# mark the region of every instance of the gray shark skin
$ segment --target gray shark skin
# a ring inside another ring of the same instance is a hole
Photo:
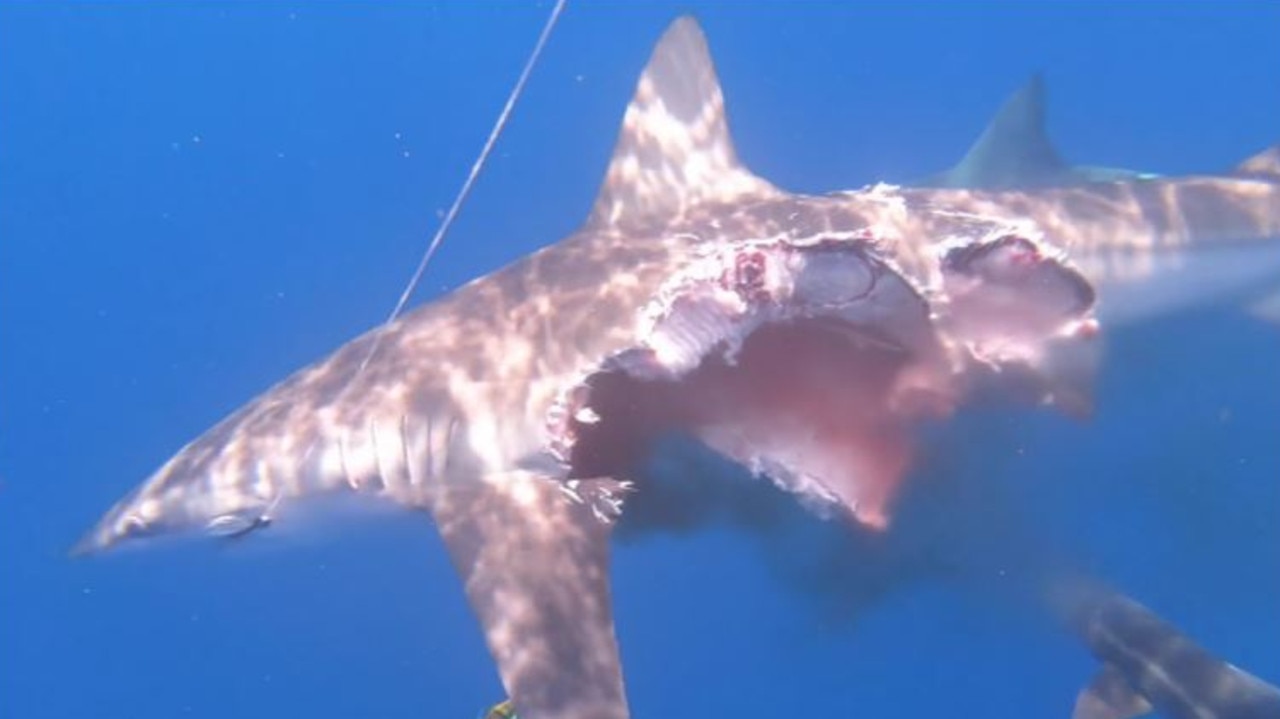
[[[1049,589],[1050,602],[1067,625],[1104,666],[1092,682],[1079,693],[1072,719],[1125,719],[1155,711],[1173,719],[1280,719],[1280,689],[1213,655],[1164,620],[1134,600],[1094,582],[1075,579],[1059,581]]]
[[[1007,99],[959,163],[946,171],[909,183],[916,186],[949,188],[1002,189],[1065,186],[1098,182],[1118,182],[1156,179],[1158,175],[1126,169],[1089,166],[1073,166],[1064,161],[1050,139],[1046,127],[1045,92],[1043,76],[1036,72],[1026,84]]]
[[[876,529],[888,523],[896,486],[911,463],[910,429],[923,418],[947,417],[982,381],[1017,389],[1031,400],[1071,409],[1088,405],[1094,290],[1072,264],[1073,252],[1137,256],[1177,248],[1223,245],[1249,247],[1280,234],[1280,188],[1266,165],[1257,176],[1183,178],[1035,191],[924,190],[879,186],[821,196],[788,194],[749,172],[735,157],[715,72],[696,21],[682,17],[667,30],[639,81],[595,206],[578,232],[360,337],[276,385],[190,443],[104,516],[75,549],[98,552],[132,539],[191,531],[227,536],[288,523],[295,509],[322,495],[365,495],[429,514],[441,532],[509,696],[522,719],[619,719],[629,716],[611,611],[608,548],[613,521],[624,509],[630,469],[658,434],[680,430],[776,483],[816,510]]]

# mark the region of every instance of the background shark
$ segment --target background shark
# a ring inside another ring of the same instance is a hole
[[[1173,719],[1266,719],[1280,716],[1280,689],[1218,658],[1139,603],[1095,581],[1059,576],[1044,588],[1048,600],[1068,628],[1079,636],[1103,666],[1092,682],[1080,693],[1071,719],[1127,719],[1155,711]]]
[[[1191,638],[1186,631],[1139,603],[1113,582],[1098,579],[1098,558],[1062,536],[1052,537],[1041,519],[1026,510],[1035,504],[1026,500],[1025,477],[1018,481],[993,475],[988,465],[985,476],[973,477],[961,464],[957,473],[965,482],[934,471],[912,484],[901,511],[909,530],[890,538],[887,554],[901,566],[931,569],[912,575],[924,582],[939,582],[979,600],[985,612],[995,610],[1015,625],[1033,615],[1074,639],[1101,666],[1074,698],[1064,693],[1061,716],[1076,719],[1124,719],[1151,714],[1178,719],[1205,717],[1251,719],[1280,716],[1280,688],[1222,659]],[[863,554],[848,537],[826,534],[832,554]],[[844,577],[852,585],[854,572],[831,563],[822,570],[833,577],[831,588],[841,587],[835,577]],[[983,430],[980,420],[944,439],[952,444]],[[931,459],[953,466],[965,452],[939,451]],[[1275,677],[1272,665],[1257,665],[1262,677]],[[1184,583],[1179,591],[1194,597],[1201,589]],[[1223,561],[1244,547],[1221,547]],[[1172,574],[1167,581],[1182,582],[1184,578]]]
[[[22,309],[24,321],[6,323],[4,374],[7,415],[25,422],[7,425],[5,539],[11,571],[27,581],[3,583],[12,672],[6,672],[5,704],[25,707],[38,689],[51,712],[127,701],[135,713],[255,714],[279,696],[300,712],[374,706],[379,713],[446,713],[497,693],[456,587],[447,586],[444,550],[409,518],[356,528],[343,537],[273,557],[291,522],[236,545],[62,567],[52,555],[113,490],[231,404],[383,312],[426,223],[423,202],[449,193],[470,153],[467,130],[485,127],[542,11],[496,18],[456,13],[437,20],[403,9],[377,19],[350,12],[300,12],[293,22],[240,11],[175,12],[150,20],[167,30],[121,48],[112,39],[137,38],[138,18],[51,21],[94,52],[94,63],[5,62],[6,77],[62,72],[62,101],[45,106],[54,124],[8,125],[30,141],[8,144],[6,168],[49,149],[60,117],[98,117],[92,135],[67,134],[33,175],[5,192],[39,212],[6,216],[6,227],[26,232],[48,217],[80,241],[31,245],[7,230],[5,267],[29,269],[0,283],[7,309]],[[962,146],[945,124],[961,125],[972,96],[999,94],[1026,66],[1047,65],[1074,109],[1085,99],[1125,145],[1117,150],[1078,113],[1060,117],[1095,149],[1071,153],[1142,167],[1206,168],[1268,138],[1256,125],[1269,116],[1265,95],[1236,103],[1240,85],[1269,76],[1245,46],[1196,56],[1196,68],[1234,67],[1210,88],[1194,90],[1200,114],[1155,115],[1179,106],[1161,85],[1122,84],[1150,62],[1132,41],[1108,77],[1127,88],[1123,96],[1077,79],[1115,55],[1107,39],[1128,21],[1112,15],[1086,35],[1094,50],[1065,74],[1036,55],[1061,45],[1047,34],[1028,50],[1018,37],[1003,37],[995,54],[978,41],[935,69],[935,28],[917,18],[901,33],[893,16],[776,9],[749,22],[709,8],[744,155],[754,168],[790,187],[844,187]],[[856,697],[863,707],[881,706],[907,653],[951,651],[932,598],[892,604],[866,619],[854,652],[836,652],[815,636],[804,687],[760,670],[759,659],[808,626],[808,615],[786,615],[790,600],[715,534],[629,548],[619,560],[632,694],[665,717],[686,715],[705,701],[668,708],[682,683],[696,681],[719,709],[786,694],[789,710]],[[566,31],[478,204],[436,275],[441,286],[518,254],[520,243],[556,236],[582,214],[636,68],[665,20],[659,11],[636,11],[626,23],[584,5]],[[994,660],[988,651],[969,660],[953,696],[983,707],[982,682]],[[1260,636],[1239,634],[1225,623],[1209,627],[1210,643],[1248,661]],[[217,48],[233,48],[197,94],[176,79]],[[1051,654],[1048,670],[1011,689],[1031,708],[1063,672]],[[873,656],[882,681],[833,681],[824,664],[838,655],[848,673]],[[1155,437],[1198,410],[1191,398],[1163,403],[1161,427],[1134,423]],[[910,37],[920,51],[891,67],[871,60],[887,40]],[[1110,420],[1105,452],[1141,453],[1144,441]],[[1197,433],[1200,455],[1235,465],[1223,433]],[[1223,569],[1201,595],[1247,605]],[[152,108],[139,125],[103,124],[132,102]],[[1135,377],[1131,371],[1111,380],[1105,396],[1123,407]],[[23,609],[27,596],[59,609],[57,627]],[[680,569],[689,553],[707,557],[716,579]],[[1225,141],[1204,118],[1209,105],[1230,118]],[[886,715],[910,712],[926,699],[899,694]],[[451,83],[439,64],[466,63],[469,83]],[[1243,427],[1255,402],[1222,398]],[[48,204],[58,173],[80,179],[57,195],[68,204]],[[48,43],[38,56],[56,60],[68,45],[36,31]],[[1228,444],[1261,472],[1247,436]],[[562,167],[563,182],[527,182],[548,166]],[[830,54],[852,35],[869,55]],[[282,67],[270,55],[277,42],[298,62]],[[1178,565],[1196,577],[1212,570],[1183,556]],[[1159,66],[1183,78],[1186,62],[1174,56]],[[1167,536],[1163,528],[1134,546],[1149,548]],[[168,103],[136,102],[161,87]],[[463,38],[486,40],[483,53],[466,50]],[[53,675],[78,691],[47,691]],[[1241,37],[1220,17],[1217,35]],[[127,65],[162,51],[163,63]],[[48,286],[55,257],[62,290]],[[989,453],[1024,445],[983,442]],[[1060,477],[1073,457],[1054,453]],[[1104,552],[1113,561],[1125,556],[1122,543]],[[6,54],[34,44],[5,41]],[[196,646],[203,656],[175,662]],[[365,108],[357,121],[342,106]],[[324,58],[343,50],[341,67]],[[1195,146],[1169,144],[1194,135]]]

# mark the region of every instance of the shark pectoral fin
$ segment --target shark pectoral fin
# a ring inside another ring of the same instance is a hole
[[[1107,663],[1078,695],[1072,719],[1128,719],[1151,712],[1153,708],[1149,701],[1142,696],[1132,687],[1119,670]]]
[[[518,472],[444,490],[431,510],[484,633],[506,691],[521,719],[625,719],[629,716],[611,610],[609,575],[609,524],[579,492],[566,491],[560,482],[527,472]],[[578,484],[581,489],[601,489],[585,481]]]
[[[590,224],[615,226],[642,225],[659,217],[664,222],[701,203],[729,202],[746,197],[772,197],[780,194],[769,182],[751,173],[738,160],[726,120],[723,94],[702,32],[695,19],[685,16],[672,23],[655,48],[628,106],[610,164],[591,214]]]

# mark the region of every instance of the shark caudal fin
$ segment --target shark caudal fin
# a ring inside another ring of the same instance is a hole
[[[591,215],[590,223],[627,226],[643,225],[652,218],[670,219],[699,204],[731,202],[746,197],[767,197],[779,194],[771,184],[749,172],[738,160],[726,120],[724,99],[703,33],[695,19],[685,15],[671,24],[656,47],[627,109],[613,155]]]

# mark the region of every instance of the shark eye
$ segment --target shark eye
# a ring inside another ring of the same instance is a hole
[[[254,530],[268,526],[271,522],[271,517],[258,511],[242,510],[217,516],[209,521],[205,526],[205,531],[209,536],[217,538],[237,538],[245,535]]]

